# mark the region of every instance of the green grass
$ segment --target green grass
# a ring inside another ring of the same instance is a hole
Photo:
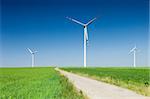
[[[93,78],[94,79],[98,80],[112,84],[126,88],[130,89],[138,93],[146,96],[150,96],[150,68],[130,68],[126,67],[122,68],[117,67],[114,67],[110,68],[61,68],[67,71],[77,73],[77,74]]]
[[[82,94],[77,92],[71,83],[68,82],[68,79],[63,76],[62,76],[52,68],[0,68],[0,99],[82,99],[84,98]]]

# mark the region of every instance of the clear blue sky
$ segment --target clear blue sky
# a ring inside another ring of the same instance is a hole
[[[28,47],[39,52],[36,55],[35,64],[38,66],[48,66],[52,65],[63,66],[83,66],[83,27],[70,21],[65,18],[67,16],[71,17],[86,23],[91,19],[95,17],[99,18],[88,27],[89,37],[89,45],[87,51],[87,66],[131,66],[133,61],[133,56],[128,54],[129,50],[136,44],[139,49],[139,53],[137,55],[137,66],[148,66],[148,21],[149,15],[148,11],[149,7],[149,0],[2,0],[1,5],[1,40],[0,57],[1,59],[0,66],[31,66],[31,57],[30,53],[26,49]]]

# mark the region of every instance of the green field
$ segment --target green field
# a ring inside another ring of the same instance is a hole
[[[126,88],[130,89],[138,93],[146,96],[150,96],[150,68],[124,68],[126,67],[122,68],[113,67],[111,68],[61,68],[63,69],[70,72],[77,73],[77,74],[93,78],[94,79],[109,83]]]
[[[0,99],[82,99],[84,98],[82,94],[76,91],[72,84],[68,82],[67,78],[66,78],[63,76],[62,76],[52,68],[0,68]]]

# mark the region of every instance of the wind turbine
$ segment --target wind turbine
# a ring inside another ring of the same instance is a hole
[[[33,51],[29,48],[27,48],[28,50],[31,54],[32,67],[34,67],[35,58],[34,54],[35,56],[35,53],[37,53],[37,51]]]
[[[136,45],[130,50],[129,54],[133,53],[133,66],[136,67],[136,55],[137,49]]]
[[[95,18],[94,18],[85,24],[77,20],[67,17],[66,18],[74,22],[83,26],[84,28],[84,67],[86,67],[86,50],[87,46],[88,38],[87,26],[93,22],[93,21],[97,19]]]

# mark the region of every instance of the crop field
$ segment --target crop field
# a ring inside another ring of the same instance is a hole
[[[111,67],[106,68],[61,68],[64,70],[71,72],[76,73],[80,75],[85,76],[98,80],[108,83],[112,84],[126,88],[130,89],[138,93],[146,96],[150,96],[150,68],[130,68],[126,67],[122,68],[116,67]]]
[[[68,82],[68,79],[61,75],[52,68],[48,67],[44,67],[46,68],[0,68],[0,99],[82,99],[84,98],[82,94],[82,93],[76,91],[72,84]]]

